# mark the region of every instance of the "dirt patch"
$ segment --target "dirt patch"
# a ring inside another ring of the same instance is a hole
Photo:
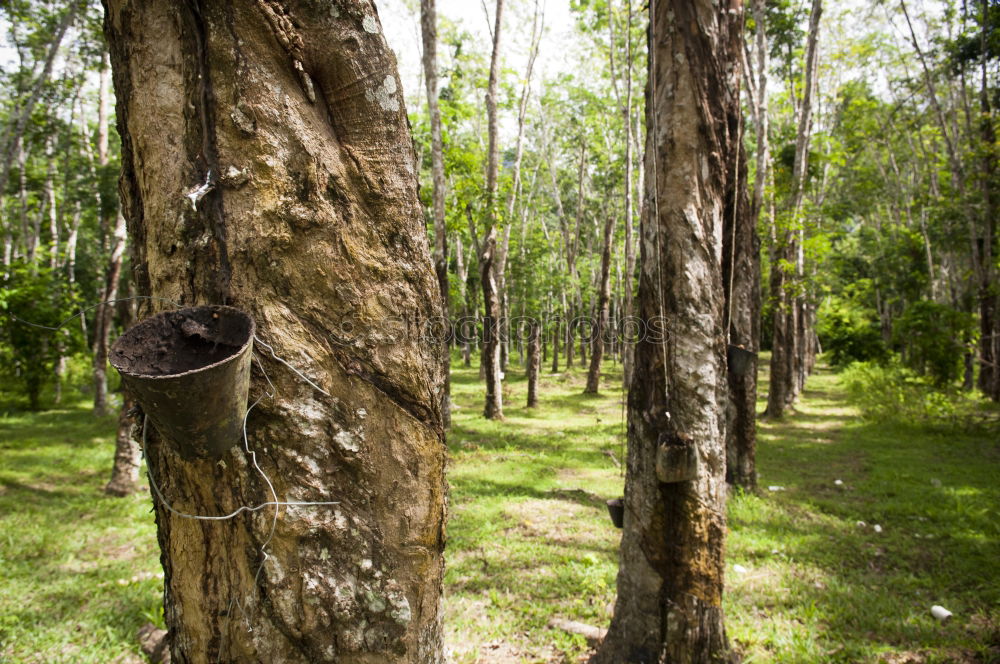
[[[583,494],[578,498],[568,499],[554,493],[552,499],[533,499],[510,505],[504,508],[504,515],[514,523],[512,530],[525,537],[541,538],[562,546],[577,547],[600,547],[606,543],[606,535],[602,527],[606,517],[601,499]]]

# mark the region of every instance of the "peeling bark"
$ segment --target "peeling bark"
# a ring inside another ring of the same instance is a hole
[[[412,146],[394,56],[384,40],[376,10],[371,1],[237,0],[228,3],[106,0],[105,32],[110,45],[123,167],[119,188],[132,242],[134,274],[139,293],[187,304],[222,303],[240,307],[255,316],[257,336],[331,395],[320,394],[260,349],[252,373],[251,400],[271,390],[246,421],[249,445],[281,501],[340,501],[336,506],[286,507],[269,507],[219,522],[182,519],[155,501],[157,531],[165,577],[165,615],[174,663],[261,662],[367,664],[389,662],[432,664],[442,661],[440,600],[446,493],[443,475],[445,452],[440,401],[444,347],[424,339],[425,326],[440,315],[440,299],[419,204]],[[273,499],[239,440],[220,461],[185,461],[151,430],[146,455],[153,478],[176,509],[192,514],[217,515]],[[199,199],[191,193],[207,184],[209,190]]]

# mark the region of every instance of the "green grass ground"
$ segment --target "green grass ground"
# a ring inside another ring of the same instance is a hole
[[[1000,662],[1000,442],[982,434],[934,431],[893,423],[860,422],[833,374],[823,369],[811,378],[798,411],[782,422],[761,424],[759,462],[761,493],[731,499],[725,609],[730,640],[748,662]],[[524,409],[526,384],[515,367],[508,372],[506,421],[489,423],[481,417],[483,390],[474,369],[456,366],[452,382],[456,408],[449,438],[451,498],[445,604],[449,654],[453,662],[559,662],[579,660],[587,652],[583,639],[546,626],[553,616],[605,626],[613,600],[619,533],[609,522],[603,500],[622,494],[620,374],[610,367],[601,397],[583,397],[583,373],[543,374],[541,408]],[[135,630],[148,619],[159,623],[161,583],[148,492],[124,500],[101,494],[111,462],[113,421],[93,419],[84,403],[33,415],[0,405],[0,662],[136,662]],[[940,624],[929,615],[932,604],[941,604],[956,614],[949,623]]]

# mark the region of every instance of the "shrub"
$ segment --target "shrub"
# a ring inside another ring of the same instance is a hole
[[[963,373],[963,356],[976,338],[975,320],[972,315],[932,301],[922,300],[910,304],[894,325],[894,343],[904,350],[904,363],[919,374],[928,376],[935,385],[942,387],[956,381]]]
[[[884,362],[889,358],[890,352],[883,340],[877,322],[866,312],[839,299],[831,299],[824,303],[819,312],[817,330],[823,349],[827,352],[830,363],[835,367],[842,367],[854,362]]]
[[[897,359],[882,365],[868,362],[852,363],[841,372],[841,379],[850,399],[861,411],[863,418],[879,420],[891,420],[902,423],[919,424],[939,424],[971,426],[995,420],[996,413],[974,397],[954,387],[943,387],[905,367]]]

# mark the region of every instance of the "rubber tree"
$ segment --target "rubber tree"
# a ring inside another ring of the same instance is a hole
[[[437,55],[437,26],[435,0],[421,0],[421,31],[423,51],[422,61],[431,133],[432,195],[432,212],[435,238],[434,263],[442,304],[445,328],[450,329],[450,293],[448,271],[448,261],[447,230],[445,216],[445,180],[443,150],[442,126],[438,100]],[[446,427],[450,425],[450,350],[445,356],[445,389],[442,407],[443,419]]]
[[[487,419],[503,419],[501,350],[502,324],[501,294],[499,290],[498,270],[495,266],[502,262],[498,254],[496,201],[499,177],[499,135],[497,113],[497,99],[500,70],[504,0],[496,0],[493,35],[493,45],[488,85],[485,102],[487,108],[489,145],[488,151],[485,194],[487,227],[484,239],[479,247],[481,284],[483,295],[483,337],[482,364],[486,387],[484,414]],[[470,216],[470,226],[474,226]]]
[[[641,222],[639,314],[649,327],[635,349],[635,369],[628,400],[628,440],[624,523],[614,616],[608,633],[593,661],[599,663],[686,662],[720,662],[728,649],[723,620],[723,545],[726,528],[725,439],[727,392],[724,331],[723,226],[741,158],[737,148],[739,122],[738,82],[743,8],[738,1],[714,3],[709,0],[657,0],[651,4],[649,83],[647,87],[646,209]]]
[[[336,506],[266,506],[221,522],[185,518],[154,502],[164,575],[164,612],[174,664],[219,662],[440,662],[445,449],[441,413],[444,344],[424,338],[422,327],[440,315],[440,299],[419,203],[413,151],[395,59],[384,38],[376,9],[370,0],[299,1],[105,0],[105,31],[111,53],[123,163],[119,189],[133,249],[132,266],[139,293],[187,305],[221,302],[253,314],[258,329],[250,399],[263,398],[245,421],[250,456],[240,440],[219,460],[182,460],[151,426],[145,448],[150,471],[171,508],[188,515],[222,515],[272,500],[265,473],[280,501],[338,501]],[[302,380],[289,364],[324,392]]]

